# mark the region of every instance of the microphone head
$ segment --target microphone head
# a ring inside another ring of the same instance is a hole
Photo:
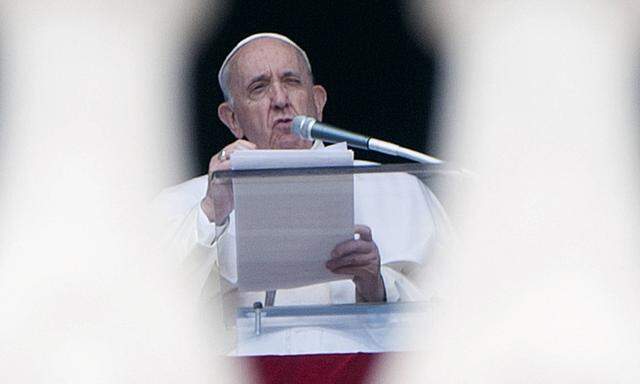
[[[313,118],[302,115],[294,117],[291,129],[293,133],[305,139],[309,140],[313,140],[313,137],[311,135],[311,129],[316,120]]]

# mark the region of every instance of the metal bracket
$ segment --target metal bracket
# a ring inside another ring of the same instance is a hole
[[[258,301],[253,304],[254,314],[254,331],[255,335],[259,336],[261,333],[261,324],[262,310],[263,306],[261,302]]]

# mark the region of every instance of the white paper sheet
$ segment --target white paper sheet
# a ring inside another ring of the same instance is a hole
[[[329,259],[331,250],[339,243],[353,238],[353,175],[304,175],[300,176],[289,176],[238,178],[233,180],[235,215],[235,228],[238,288],[242,291],[252,291],[291,288],[346,278],[346,276],[333,274],[326,269],[325,264]],[[265,150],[239,151],[232,154],[231,162],[233,170],[337,166],[349,166],[353,164],[353,152],[346,149],[346,144],[318,150]]]
[[[346,166],[353,165],[353,152],[347,149],[346,142],[336,144],[317,150],[248,150],[233,152],[230,157],[232,170],[248,170],[290,168],[319,167]]]

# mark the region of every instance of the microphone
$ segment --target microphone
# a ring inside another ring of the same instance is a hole
[[[319,122],[316,119],[301,115],[294,117],[292,125],[292,132],[308,140],[317,139],[333,143],[340,142],[345,142],[352,147],[368,150],[371,137],[354,133],[327,125]]]
[[[319,122],[315,119],[307,116],[300,115],[293,118],[292,126],[292,132],[301,137],[308,140],[316,139],[333,143],[345,141],[351,147],[352,147],[384,153],[389,155],[402,157],[422,163],[429,164],[438,164],[443,163],[443,161],[425,154],[384,141],[373,138],[372,137],[354,133]]]

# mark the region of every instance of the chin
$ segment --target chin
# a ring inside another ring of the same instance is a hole
[[[313,142],[307,140],[303,140],[297,137],[289,139],[284,138],[278,141],[276,145],[272,148],[277,149],[307,149],[311,147]]]

